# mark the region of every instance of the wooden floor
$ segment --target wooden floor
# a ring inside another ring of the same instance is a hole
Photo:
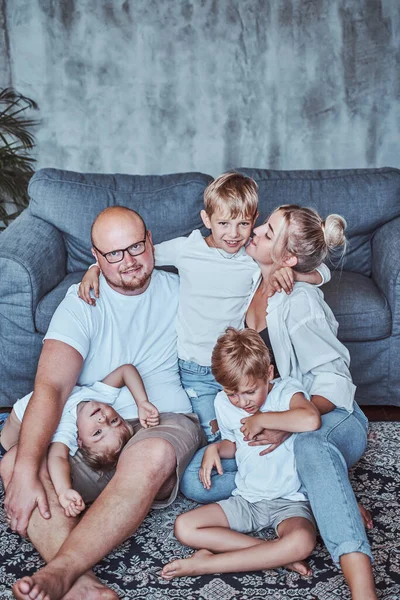
[[[361,408],[369,420],[370,421],[400,421],[400,407],[394,406],[361,406]]]

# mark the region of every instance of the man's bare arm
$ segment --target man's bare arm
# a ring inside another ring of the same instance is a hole
[[[45,340],[39,362],[33,394],[27,407],[22,424],[20,437],[14,471],[6,492],[5,503],[6,514],[11,520],[11,529],[25,536],[29,520],[32,512],[37,505],[43,518],[49,518],[50,514],[46,495],[38,476],[40,466],[54,432],[59,422],[64,405],[76,382],[83,365],[83,358],[74,348],[62,342],[54,340]]]

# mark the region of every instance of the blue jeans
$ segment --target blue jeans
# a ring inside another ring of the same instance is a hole
[[[202,366],[190,361],[186,361],[179,359],[179,365],[180,375],[182,384],[188,396],[192,406],[193,412],[197,414],[201,425],[207,437],[208,442],[217,442],[220,438],[220,434],[217,423],[214,405],[214,401],[217,393],[223,389],[216,381],[211,371],[211,367]]]
[[[340,555],[355,552],[365,553],[372,559],[372,555],[355,496],[348,478],[348,469],[358,461],[366,448],[368,421],[356,403],[354,411],[351,415],[346,410],[338,408],[322,417],[322,424],[320,430],[298,434],[294,444],[298,472],[306,491],[323,540],[335,563],[338,564]],[[222,459],[222,467],[224,472],[222,476],[213,471],[211,489],[206,491],[200,482],[198,474],[205,448],[201,448],[195,455],[185,472],[181,482],[181,491],[189,498],[200,503],[210,503],[229,497],[235,487],[236,464],[234,459]]]

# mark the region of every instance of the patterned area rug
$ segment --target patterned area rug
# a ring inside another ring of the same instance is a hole
[[[125,600],[130,598],[152,600],[168,599],[203,600],[279,600],[283,599],[300,600],[346,600],[351,598],[340,571],[336,569],[320,539],[310,559],[314,574],[308,579],[283,569],[259,572],[182,578],[167,582],[158,577],[162,565],[174,558],[190,556],[191,551],[178,543],[173,534],[173,525],[177,515],[196,505],[180,496],[177,500],[170,508],[151,512],[135,536],[107,556],[95,569],[96,574]],[[399,461],[400,453],[400,423],[377,422],[371,424],[367,451],[356,467],[352,470],[351,477],[357,497],[372,512],[375,526],[369,535],[375,560],[374,569],[379,598],[387,600],[400,600],[400,511],[399,507],[400,487]],[[10,586],[23,574],[32,574],[44,563],[30,544],[6,528],[3,507],[0,512],[0,599],[11,598]],[[3,491],[0,489],[0,501],[3,506]],[[263,537],[269,537],[272,533],[265,531]]]

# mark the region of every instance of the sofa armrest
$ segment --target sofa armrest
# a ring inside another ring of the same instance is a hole
[[[16,399],[24,395],[33,389],[33,384],[42,344],[42,335],[35,330],[35,313],[39,301],[65,277],[66,267],[66,252],[62,234],[50,224],[31,215],[28,208],[0,235],[0,406],[12,406]]]
[[[50,224],[31,215],[28,208],[0,235],[0,266],[2,275],[0,279],[0,305],[8,304],[10,309],[16,306],[26,306],[32,314],[32,319],[41,298],[62,281],[66,274],[66,250],[61,232]]]
[[[376,230],[372,242],[372,277],[382,293],[388,301],[392,314],[392,334],[396,335],[400,335],[400,226],[400,217],[397,217]]]

